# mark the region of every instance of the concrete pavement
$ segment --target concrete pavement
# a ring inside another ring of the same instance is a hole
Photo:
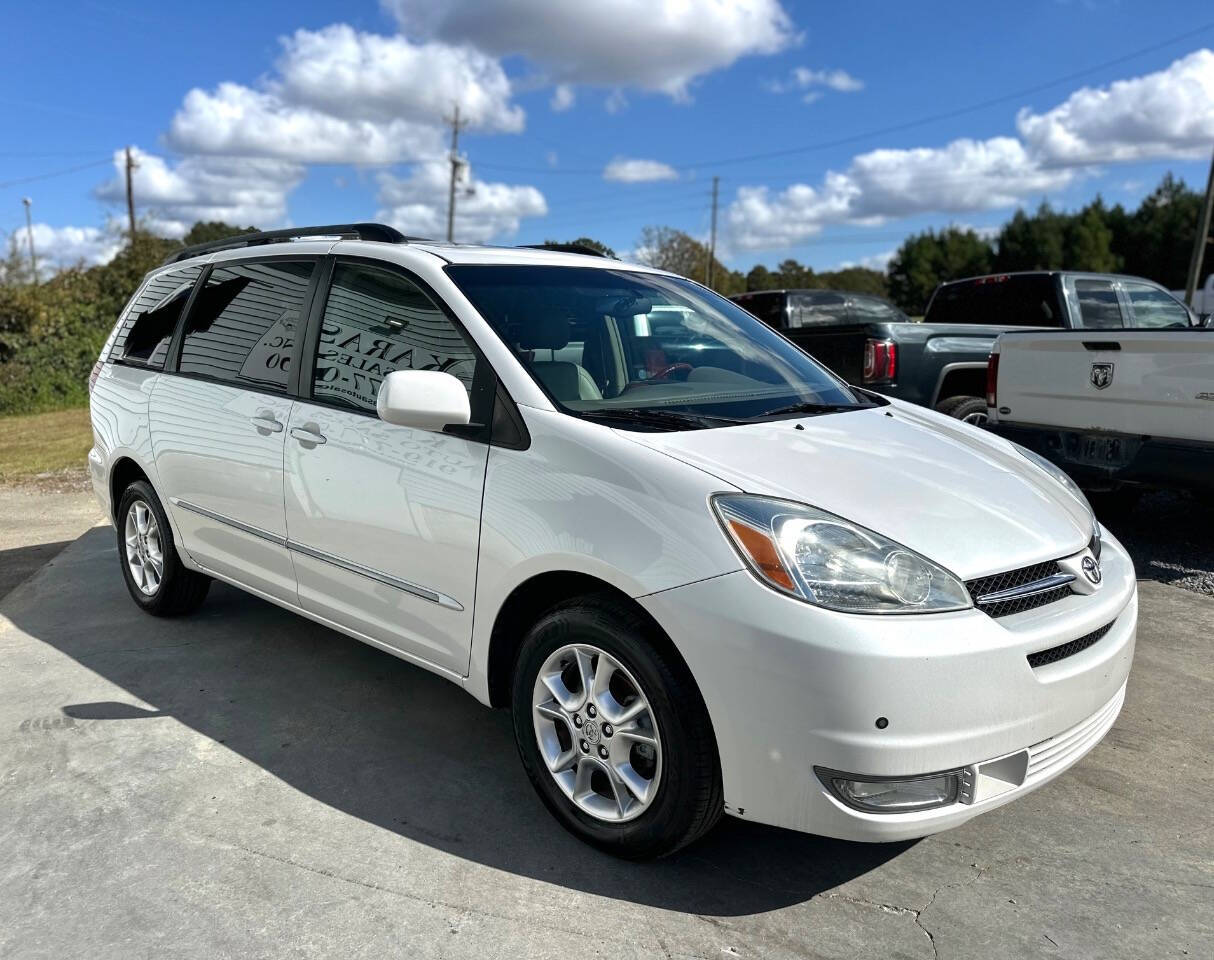
[[[1211,816],[1214,668],[1209,652],[1214,600],[1165,586],[1143,583],[1138,655],[1123,714],[1103,745],[1060,780],[958,830],[916,843],[882,846],[846,844],[732,821],[673,859],[638,866],[613,860],[572,840],[545,812],[520,771],[506,714],[485,710],[451,683],[234,590],[218,585],[196,617],[162,622],[141,614],[125,595],[109,527],[89,531],[0,603],[0,951],[5,958],[115,957],[665,957],[1082,958],[1211,956],[1214,942],[1214,820]]]

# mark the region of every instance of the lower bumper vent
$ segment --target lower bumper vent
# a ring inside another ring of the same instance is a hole
[[[1116,621],[1114,621],[1084,636],[1071,641],[1027,656],[1030,667],[1036,668],[1065,659],[1089,648],[1103,638],[1110,630]]]

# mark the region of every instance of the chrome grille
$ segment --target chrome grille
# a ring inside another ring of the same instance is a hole
[[[1110,630],[1116,621],[1112,621],[1104,626],[1084,636],[1060,645],[1028,655],[1027,660],[1032,668],[1036,668],[1059,661],[1076,654],[1092,646],[1104,637]]]
[[[991,603],[979,604],[979,598],[1015,588],[1024,587],[1064,573],[1056,561],[1047,561],[1018,569],[967,581],[966,586],[972,600],[978,609],[995,618],[1011,615],[1040,607],[1064,598],[1072,593],[1068,584],[1062,584],[1052,589],[1026,596]]]

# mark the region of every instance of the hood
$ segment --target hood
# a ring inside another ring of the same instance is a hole
[[[628,433],[629,438],[696,467],[744,491],[806,503],[874,530],[942,565],[965,580],[1074,554],[1085,546],[1092,535],[1088,510],[1042,469],[1020,456],[1008,442],[938,413],[895,401],[889,406],[725,428],[665,433]]]

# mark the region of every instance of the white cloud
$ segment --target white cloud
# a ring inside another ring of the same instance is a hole
[[[897,253],[897,249],[890,249],[879,253],[863,257],[858,260],[852,260],[841,262],[836,269],[846,269],[859,267],[878,271],[883,273],[887,271],[889,263]]]
[[[39,276],[44,279],[61,269],[81,263],[90,266],[108,263],[125,245],[125,237],[116,223],[111,223],[104,228],[68,226],[54,227],[44,223],[34,223],[32,229]],[[14,232],[20,253],[28,257],[28,239],[26,229]]]
[[[801,66],[792,70],[787,79],[772,81],[766,84],[768,90],[774,93],[781,93],[801,91],[812,91],[803,98],[808,102],[818,99],[822,92],[813,88],[825,88],[838,92],[857,92],[864,88],[864,82],[840,69],[826,69],[816,70]]]
[[[512,87],[499,61],[471,47],[432,43],[414,44],[401,35],[388,36],[359,32],[345,24],[335,24],[318,31],[300,30],[283,41],[283,54],[277,65],[282,80],[274,85],[285,101],[327,112],[331,116],[385,123],[400,119],[417,123],[441,124],[457,102],[462,116],[473,127],[492,132],[520,132],[524,126],[524,110],[510,103]]]
[[[656,160],[632,159],[617,157],[607,164],[603,173],[603,180],[627,183],[649,182],[678,179],[678,172],[669,165]]]
[[[768,248],[793,245],[821,231],[826,225],[846,223],[873,225],[888,219],[932,212],[970,212],[1011,206],[1027,198],[1060,188],[1072,180],[1075,171],[1043,167],[1015,138],[998,137],[983,141],[959,139],[942,148],[880,149],[855,157],[845,172],[828,172],[818,187],[798,183],[776,193],[765,187],[741,187],[725,216],[733,243],[742,248]]]
[[[455,240],[462,242],[482,242],[516,233],[523,218],[544,216],[549,211],[543,194],[533,186],[492,183],[477,180],[468,168],[464,168],[465,175],[457,190]],[[406,178],[385,172],[378,175],[380,209],[376,216],[409,234],[439,238],[445,237],[449,178],[449,167],[440,161],[417,165]]]
[[[1084,88],[1072,94],[1064,103],[1040,115],[1025,108],[1017,115],[1017,129],[1028,146],[1042,159],[1059,163],[1092,164],[1181,156],[1205,152],[1214,138],[1214,52],[1202,48],[1172,63],[1168,68],[1145,76],[1115,82],[1101,89]]]
[[[165,236],[181,237],[195,221],[221,220],[234,225],[254,225],[263,229],[279,224],[286,218],[286,197],[301,181],[304,175],[303,166],[288,161],[260,158],[188,156],[172,165],[162,157],[134,148],[133,153],[138,165],[133,174],[133,191],[138,215],[150,229]],[[99,186],[95,192],[99,199],[116,207],[125,204],[124,152],[114,151],[115,177]]]
[[[521,54],[557,82],[611,87],[624,86],[663,92],[677,99],[687,98],[689,85],[698,77],[730,65],[743,55],[776,53],[797,40],[791,21],[777,0],[598,0],[594,3],[506,0],[490,4],[480,0],[382,0],[384,7],[395,14],[403,30],[411,34],[419,31],[453,43],[465,43],[498,55]]]
[[[575,92],[572,86],[568,84],[558,84],[554,90],[550,103],[551,109],[556,112],[562,112],[572,107],[575,101]]]
[[[413,44],[403,36],[385,36],[360,32],[340,23],[317,31],[300,30],[282,40],[283,52],[273,73],[255,88],[225,81],[212,90],[191,89],[171,122],[168,142],[182,152],[281,158],[304,163],[390,163],[430,158],[442,152],[444,121],[458,102],[462,117],[474,127],[491,132],[520,132],[525,122],[524,110],[510,102],[512,87],[499,62],[475,49],[436,42]]]

